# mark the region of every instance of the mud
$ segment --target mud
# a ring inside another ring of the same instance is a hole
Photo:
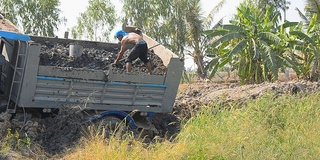
[[[88,48],[84,47],[81,56],[77,57],[69,57],[69,45],[57,44],[42,43],[41,46],[40,62],[39,65],[46,66],[69,67],[76,68],[80,68],[92,70],[109,70],[114,62],[117,56],[118,50],[108,50],[92,48]],[[152,50],[149,50],[147,55],[152,67],[153,73],[155,75],[166,75],[166,67],[163,63],[160,57],[155,54]],[[147,73],[146,67],[142,61],[139,58],[132,62],[132,69],[131,74]],[[125,51],[121,61],[117,66],[112,67],[115,72],[119,73],[123,73],[126,71],[125,64],[125,58],[129,55],[130,51],[129,49]]]

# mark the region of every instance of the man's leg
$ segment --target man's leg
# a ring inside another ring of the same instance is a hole
[[[151,76],[152,72],[152,69],[151,64],[152,63],[148,62],[145,64],[148,71],[148,75],[149,73]]]
[[[132,66],[132,62],[127,62],[126,65],[126,69],[127,73],[130,73],[131,71]]]

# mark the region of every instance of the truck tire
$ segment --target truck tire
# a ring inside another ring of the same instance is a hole
[[[114,137],[121,138],[128,130],[128,126],[120,119],[114,116],[107,116],[102,118],[98,121],[99,130],[104,137],[107,138]]]

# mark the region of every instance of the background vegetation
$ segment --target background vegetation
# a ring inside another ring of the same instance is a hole
[[[79,15],[77,25],[72,28],[72,38],[90,40],[107,41],[111,31],[117,22],[126,25],[132,25],[142,29],[147,34],[183,58],[188,55],[192,56],[197,68],[196,72],[199,79],[211,79],[219,69],[228,67],[232,71],[236,72],[241,79],[242,84],[261,83],[267,81],[271,82],[277,80],[279,72],[283,72],[288,68],[292,68],[301,79],[317,81],[319,77],[319,8],[320,0],[307,0],[304,12],[297,9],[303,20],[302,22],[289,22],[285,20],[285,14],[290,4],[289,0],[272,1],[266,0],[245,0],[237,7],[237,12],[228,24],[222,24],[223,19],[214,21],[213,17],[226,2],[226,0],[221,0],[212,10],[208,15],[204,15],[200,6],[200,0],[176,0],[158,1],[154,0],[144,1],[122,0],[123,6],[123,15],[116,15],[114,5],[108,0],[89,0],[89,5],[85,11]],[[34,0],[29,1],[19,0],[1,0],[0,5],[1,12],[8,13],[7,18],[17,24],[27,34],[53,37],[58,25],[66,21],[59,9],[60,1]]]

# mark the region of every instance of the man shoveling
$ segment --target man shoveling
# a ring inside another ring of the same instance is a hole
[[[125,31],[121,30],[120,30],[116,32],[115,37],[119,40],[121,45],[120,50],[114,63],[115,65],[119,64],[119,62],[124,53],[126,49],[126,44],[134,44],[134,46],[131,50],[129,55],[126,59],[126,68],[127,72],[131,72],[132,64],[132,62],[138,58],[144,63],[148,71],[148,74],[152,74],[151,64],[148,59],[147,57],[148,49],[147,43],[144,41],[142,36],[138,34],[133,32],[131,33],[126,33]]]

